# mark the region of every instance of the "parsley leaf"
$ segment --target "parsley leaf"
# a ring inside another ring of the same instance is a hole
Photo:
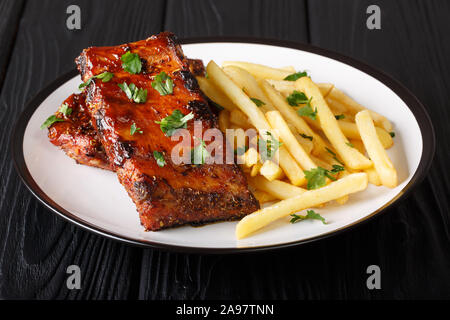
[[[167,163],[166,162],[162,153],[157,151],[153,151],[153,155],[156,161],[158,166],[161,167],[165,167],[163,166]]]
[[[132,74],[137,74],[141,72],[142,67],[142,63],[138,54],[129,52],[124,53],[121,57],[122,64],[122,68],[126,71]]]
[[[295,81],[300,78],[303,77],[307,76],[307,72],[305,71],[301,72],[297,72],[289,75],[282,80],[292,81]]]
[[[54,115],[52,115],[48,117],[40,127],[40,129],[44,129],[50,127],[53,123],[57,122],[61,122],[65,120],[60,118],[59,118]]]
[[[61,105],[58,111],[63,114],[63,115],[67,117],[68,116],[72,113],[72,108],[69,108],[67,104],[65,103]]]
[[[355,148],[353,144],[349,142],[346,142],[346,145],[352,148]]]
[[[326,220],[319,214],[317,213],[313,210],[307,210],[307,215],[304,216],[295,214],[291,214],[292,218],[291,217],[290,223],[294,223],[308,219],[320,220],[323,224],[327,224]]]
[[[316,189],[322,187],[326,185],[326,178],[328,178],[334,181],[338,180],[331,174],[336,174],[339,172],[344,170],[344,167],[337,165],[333,165],[333,169],[330,171],[319,166],[319,167],[304,171],[305,175],[305,177],[307,180],[307,189],[309,190]]]
[[[326,185],[326,175],[327,170],[321,167],[317,167],[310,170],[306,170],[304,171],[305,175],[305,177],[307,180],[307,189],[309,190],[316,189],[322,187]]]
[[[147,98],[147,89],[137,88],[135,84],[132,83],[131,82],[129,86],[126,82],[117,85],[126,93],[126,94],[129,99],[132,100],[137,103],[145,103]]]
[[[262,161],[264,162],[264,161],[272,159],[276,152],[279,147],[283,145],[284,144],[273,137],[271,133],[267,131],[266,133],[267,139],[258,139],[258,147]]]
[[[390,135],[393,139],[395,136],[395,132],[389,132]]]
[[[253,101],[251,102],[254,102],[257,107],[259,107],[263,105],[264,105],[266,104],[262,101],[256,98],[249,98]]]
[[[180,110],[176,109],[177,110],[174,110],[172,114],[164,118],[160,121],[155,121],[155,123],[160,124],[161,131],[167,135],[165,136],[172,136],[176,129],[183,128],[187,128],[187,121],[188,121],[194,118],[194,115],[191,111],[188,115],[184,115]]]
[[[133,135],[137,132],[141,134],[143,134],[143,131],[139,128],[137,127],[135,123],[133,123],[130,128],[130,134]]]
[[[316,120],[317,116],[317,107],[314,112],[309,102],[311,101],[309,101],[306,106],[301,108],[297,110],[297,114],[300,116],[306,116],[312,119],[312,120]]]
[[[346,169],[342,166],[338,165],[333,164],[335,165],[332,165],[333,169],[332,168],[331,173],[337,173],[345,170]]]
[[[79,85],[79,89],[81,89],[87,86],[91,83],[94,78],[97,78],[102,80],[102,82],[108,82],[113,78],[114,74],[106,71],[102,73],[101,74],[90,77],[87,81]]]
[[[341,115],[335,115],[336,120],[338,120],[345,119],[345,115],[343,114],[339,114]]]
[[[172,94],[174,85],[173,86],[173,81],[163,70],[162,72],[158,74],[152,82],[151,84],[153,88],[159,92],[162,96],[170,94]]]
[[[311,141],[313,140],[313,137],[302,133],[298,134],[303,138],[307,139]]]
[[[300,104],[307,104],[309,100],[308,99],[306,95],[302,92],[300,92],[296,90],[294,90],[286,99],[290,106],[297,106]]]
[[[206,158],[211,157],[209,153],[206,149],[206,145],[205,141],[201,139],[194,136],[194,139],[197,139],[201,142],[191,150],[191,160],[192,164],[204,164],[206,159]]]

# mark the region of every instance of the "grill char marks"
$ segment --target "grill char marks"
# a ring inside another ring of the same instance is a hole
[[[106,152],[117,173],[119,180],[135,203],[143,225],[148,230],[155,230],[190,223],[203,223],[220,220],[227,220],[239,218],[260,208],[258,202],[248,190],[245,178],[236,165],[203,164],[198,166],[186,165],[175,165],[170,158],[172,148],[179,143],[165,136],[155,121],[159,121],[179,109],[183,114],[194,113],[194,120],[201,120],[203,131],[210,128],[217,128],[217,119],[215,114],[211,111],[190,70],[189,65],[173,35],[169,33],[162,33],[156,36],[124,46],[108,47],[92,47],[83,51],[76,61],[83,81],[105,71],[114,72],[114,77],[107,83],[95,78],[87,88],[88,110]],[[129,50],[140,55],[146,71],[135,75],[122,71],[120,56]],[[146,103],[138,104],[130,101],[117,85],[124,82],[133,84],[148,91]],[[153,77],[163,71],[173,79],[174,85],[173,94],[162,96],[150,85]],[[161,152],[166,162],[165,167],[159,167],[153,157],[153,151]],[[142,133],[136,132],[132,135],[129,129],[133,123]],[[189,121],[188,129],[193,137],[193,121]]]

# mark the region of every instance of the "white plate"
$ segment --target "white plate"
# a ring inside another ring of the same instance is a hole
[[[178,250],[210,252],[225,252],[248,251],[299,244],[333,234],[367,219],[391,204],[424,175],[430,164],[434,151],[434,135],[430,120],[420,103],[403,87],[387,76],[361,63],[334,53],[306,45],[282,43],[252,40],[249,44],[237,41],[202,39],[201,43],[183,44],[183,50],[188,57],[199,58],[206,63],[213,58],[218,64],[226,60],[238,60],[254,62],[276,67],[291,65],[300,70],[307,70],[314,81],[333,83],[363,105],[384,115],[393,122],[396,134],[394,147],[387,151],[398,171],[399,185],[393,189],[371,185],[363,192],[351,196],[346,205],[331,205],[319,210],[329,223],[325,225],[318,221],[305,221],[294,224],[288,223],[289,218],[282,219],[243,240],[235,240],[235,222],[221,222],[199,227],[186,226],[155,232],[144,232],[134,205],[114,173],[77,164],[49,142],[45,130],[40,130],[41,123],[72,93],[78,91],[80,77],[73,72],[59,79],[35,98],[21,116],[12,137],[12,148],[16,166],[25,183],[36,197],[58,214],[88,229],[111,237],[133,243]]]

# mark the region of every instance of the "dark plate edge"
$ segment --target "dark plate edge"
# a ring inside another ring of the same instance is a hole
[[[73,70],[58,78],[47,86],[28,102],[26,107],[17,120],[11,134],[11,149],[14,165],[21,179],[33,195],[43,204],[58,215],[87,230],[127,244],[178,252],[212,254],[222,254],[258,252],[290,247],[315,241],[337,235],[343,232],[359,226],[384,212],[395,203],[409,194],[414,186],[420,183],[424,178],[431,165],[436,145],[434,129],[430,118],[424,107],[420,102],[407,88],[387,74],[362,62],[338,53],[307,44],[303,44],[289,41],[272,39],[263,39],[240,37],[202,37],[182,39],[181,44],[220,42],[230,42],[264,44],[297,49],[321,55],[347,64],[375,78],[387,86],[404,101],[415,117],[417,121],[422,134],[423,149],[418,168],[408,184],[401,190],[397,196],[380,208],[369,215],[351,224],[336,230],[311,238],[280,244],[256,247],[232,248],[205,248],[177,246],[146,241],[140,241],[117,235],[81,219],[58,205],[41,190],[29,173],[23,154],[23,138],[28,121],[38,106],[58,87],[78,74],[77,70]]]

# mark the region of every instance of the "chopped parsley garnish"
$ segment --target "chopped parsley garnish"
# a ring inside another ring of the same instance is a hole
[[[334,160],[343,165],[344,165],[344,163],[338,159],[336,153],[335,153],[327,147],[325,147],[326,151],[332,155]]]
[[[333,169],[332,168],[331,173],[337,173],[345,170],[346,169],[342,166],[338,165],[333,164],[335,165],[332,165]]]
[[[395,132],[389,132],[390,135],[393,139],[395,136]]]
[[[256,98],[249,98],[253,101],[251,102],[254,102],[257,107],[259,107],[263,105],[264,105],[266,104],[262,101]]]
[[[81,89],[87,86],[91,83],[94,78],[97,78],[102,80],[102,82],[108,82],[113,78],[114,74],[106,71],[102,73],[101,74],[90,77],[87,81],[79,85],[79,89]]]
[[[312,119],[312,120],[316,120],[317,116],[317,107],[314,112],[310,104],[310,99],[306,106],[301,108],[297,110],[297,114],[300,116],[306,116]]]
[[[276,152],[279,147],[283,145],[284,144],[276,139],[275,138],[271,133],[267,131],[266,133],[267,139],[261,139],[263,138],[258,139],[258,148],[262,159],[264,163],[264,161],[272,159]]]
[[[294,90],[286,99],[290,106],[297,106],[300,104],[306,104],[310,101],[305,94],[305,93]]]
[[[162,153],[157,151],[153,151],[153,155],[156,161],[158,166],[161,167],[165,167],[163,166],[167,163],[166,162]]]
[[[206,149],[206,145],[205,141],[201,139],[194,136],[194,139],[197,139],[201,142],[191,150],[191,160],[192,164],[197,164],[197,165],[206,163],[205,162],[206,158],[210,157],[209,153]]]
[[[324,224],[326,224],[326,222],[324,218],[313,210],[307,210],[307,214],[303,216],[302,215],[292,214],[291,213],[292,219],[291,217],[290,223],[294,223],[308,219],[320,220]]]
[[[67,117],[68,116],[72,113],[72,108],[69,108],[67,104],[65,103],[61,105],[58,111],[63,114],[63,115]]]
[[[303,138],[307,139],[311,141],[313,140],[313,137],[302,133],[300,133],[300,136]]]
[[[355,148],[353,144],[349,142],[346,142],[346,145],[352,148]]]
[[[49,127],[56,122],[61,122],[65,120],[60,118],[59,118],[54,115],[52,115],[48,117],[40,127],[40,129],[44,129]]]
[[[129,52],[124,53],[121,57],[122,64],[122,68],[126,71],[132,74],[137,74],[141,72],[142,67],[142,63],[138,54]]]
[[[141,128],[138,128],[135,123],[133,123],[130,128],[130,134],[133,135],[137,132],[141,134],[143,134],[143,130],[142,132]]]
[[[345,115],[343,114],[339,114],[341,115],[335,115],[336,120],[338,120],[345,119]]]
[[[334,165],[332,170],[330,171],[319,166],[319,167],[304,171],[305,175],[305,177],[307,180],[307,189],[309,190],[316,189],[322,187],[326,185],[326,178],[328,178],[334,181],[338,180],[331,174],[336,174],[339,172],[344,170],[344,168],[340,166]]]
[[[176,129],[183,128],[187,128],[187,121],[188,121],[194,118],[194,115],[191,111],[188,115],[184,115],[180,110],[176,109],[177,110],[174,110],[172,114],[164,118],[160,121],[155,121],[155,123],[160,124],[161,131],[167,136],[172,136]]]
[[[307,76],[307,72],[305,71],[301,72],[298,72],[291,74],[284,78],[284,80],[291,81],[295,81],[300,78],[303,77]]]
[[[170,94],[174,93],[173,92],[173,88],[174,86],[173,81],[163,70],[162,72],[158,74],[152,82],[151,84],[153,88],[159,92],[162,96]]]
[[[134,83],[130,83],[129,85],[125,82],[117,85],[126,93],[126,94],[129,99],[132,100],[137,103],[145,103],[147,98],[147,89],[138,88]]]

